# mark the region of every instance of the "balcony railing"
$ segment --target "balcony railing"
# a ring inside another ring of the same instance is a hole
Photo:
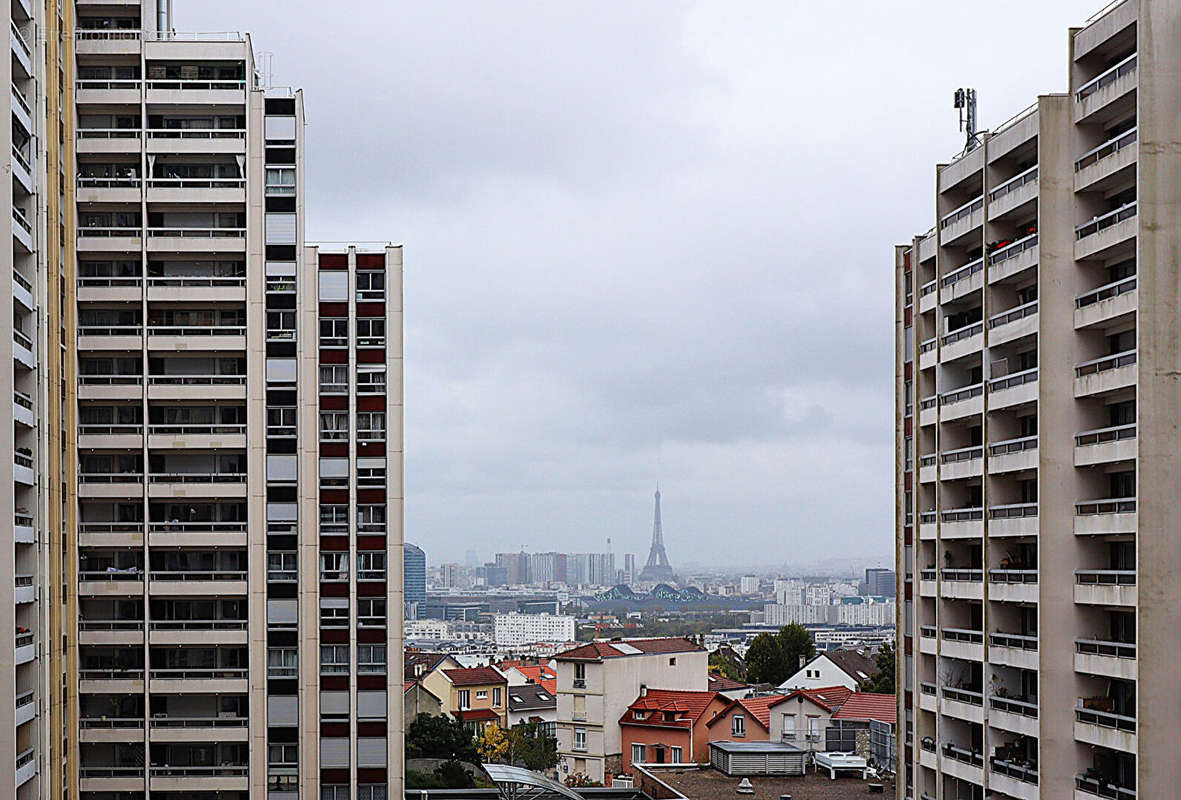
[[[997,569],[989,571],[989,580],[996,583],[1011,584],[1036,584],[1038,581],[1038,570],[1034,569]]]
[[[84,472],[79,474],[80,482],[87,483],[143,483],[144,476],[142,472],[126,472],[112,473],[90,472]]]
[[[953,509],[941,511],[941,518],[943,522],[951,522],[976,521],[983,520],[983,509],[978,507],[973,507],[969,508]]]
[[[989,264],[994,266],[1015,257],[1032,248],[1038,246],[1039,240],[1037,233],[1025,237],[998,249],[989,254]]]
[[[1075,516],[1085,516],[1124,513],[1132,513],[1137,510],[1136,498],[1115,498],[1076,502],[1075,507]]]
[[[144,724],[144,717],[103,717],[80,717],[79,722],[79,727],[85,729],[142,729]],[[134,768],[139,772],[143,768]],[[84,771],[89,768],[83,768]]]
[[[164,80],[157,79],[146,81],[146,85],[149,90],[176,90],[195,91],[244,90],[246,85],[245,80]]]
[[[990,761],[990,768],[992,772],[1008,776],[1024,782],[1036,785],[1038,784],[1038,772],[1036,766],[1027,766],[993,757]]]
[[[78,574],[79,580],[84,581],[143,581],[144,573],[139,567],[117,568],[112,567],[104,570],[81,570]]]
[[[1137,650],[1135,643],[1082,639],[1075,640],[1076,653],[1084,655],[1095,655],[1131,659],[1135,659]]]
[[[245,776],[249,775],[249,767],[245,765],[235,765],[223,764],[215,766],[185,766],[181,767],[167,766],[150,766],[150,774],[154,777],[224,777]]]
[[[149,433],[155,435],[240,435],[246,433],[246,424],[183,424],[179,425],[165,424],[151,424],[149,428]]]
[[[937,632],[935,626],[919,626],[919,633],[921,638],[935,638]]]
[[[85,424],[77,426],[79,435],[86,435],[90,436],[101,435],[142,435],[143,429],[143,425],[106,425]]]
[[[978,459],[983,457],[983,448],[981,445],[953,450],[945,451],[939,455],[942,464],[958,463]]]
[[[162,716],[152,718],[150,722],[151,728],[232,728],[245,727],[248,723],[248,717],[223,717],[219,716],[187,717]]]
[[[1085,362],[1076,366],[1075,371],[1076,377],[1082,377],[1088,375],[1095,374],[1131,365],[1137,363],[1137,350],[1130,350]]]
[[[187,227],[183,228],[150,228],[146,231],[149,237],[189,238],[244,238],[246,234],[246,228],[223,227],[213,228]]]
[[[1118,441],[1135,439],[1137,435],[1137,425],[1133,424],[1124,425],[1086,431],[1076,435],[1075,440],[1076,446],[1089,446]]]
[[[983,572],[981,569],[961,568],[945,568],[941,570],[942,580],[952,582],[967,582],[978,583],[983,581]]]
[[[167,374],[165,375],[153,375],[149,377],[149,383],[153,385],[245,385],[247,375],[207,374],[195,375]]]
[[[104,765],[87,765],[79,768],[79,778],[109,778],[142,777],[144,772],[144,766]]]
[[[919,682],[920,693],[925,695],[934,696],[937,694],[937,689],[936,684],[929,682]]]
[[[187,276],[177,275],[164,277],[158,276],[148,278],[148,287],[203,287],[226,288],[236,288],[245,287],[246,277],[224,276]]]
[[[1088,236],[1096,234],[1121,222],[1136,216],[1137,212],[1137,204],[1135,200],[1119,208],[1096,217],[1085,223],[1076,227],[1076,239],[1080,240]]]
[[[137,128],[79,128],[77,132],[78,139],[140,139],[140,130]]]
[[[1038,368],[1035,367],[998,378],[989,380],[988,385],[990,392],[995,392],[1000,391],[1038,381]]]
[[[1138,55],[1134,53],[1097,77],[1082,85],[1075,93],[1076,101],[1080,102],[1091,95],[1137,69]]]
[[[88,225],[84,226],[80,225],[77,230],[79,237],[98,237],[102,238],[121,237],[139,237],[142,233],[142,229],[138,226],[108,226]]]
[[[154,621],[150,623],[150,630],[246,630],[248,624],[246,620],[225,619],[195,620],[170,620]]]
[[[937,407],[939,399],[937,395],[921,398],[919,405],[920,405],[920,410],[926,410]]]
[[[942,628],[942,636],[945,641],[952,641],[973,644],[982,644],[984,639],[982,631],[976,630],[953,628]]]
[[[942,218],[940,222],[940,228],[943,229],[948,227],[982,209],[984,202],[984,197],[980,196],[972,200],[951,212]]]
[[[1038,707],[1036,703],[1014,698],[1001,697],[994,695],[990,695],[989,700],[990,707],[997,710],[1036,719],[1038,716]]]
[[[142,631],[144,624],[142,620],[102,620],[87,619],[78,621],[79,629],[89,631]]]
[[[972,705],[983,706],[983,696],[982,692],[947,686],[942,686],[943,698]]]
[[[998,199],[1032,182],[1038,180],[1039,174],[1039,167],[1035,165],[1011,179],[1003,183],[989,193],[989,198],[990,202],[994,202]]]
[[[1137,573],[1133,570],[1079,570],[1075,572],[1076,584],[1092,586],[1135,586],[1137,582]]]
[[[1032,651],[1038,651],[1038,639],[1035,635],[1021,634],[1014,634],[999,632],[994,632],[989,635],[990,644],[995,647],[1002,647]]]
[[[976,384],[939,395],[939,401],[940,405],[948,405],[982,395],[984,389],[983,384]]]
[[[920,467],[928,467],[936,465],[938,458],[937,454],[928,454],[920,457],[919,462]]]
[[[186,337],[195,336],[199,337],[212,336],[245,336],[246,332],[245,326],[200,325],[194,326],[172,326],[150,325],[148,331],[150,336],[177,336]]]
[[[1075,162],[1075,172],[1079,171],[1119,152],[1137,141],[1137,129],[1133,128],[1108,141],[1093,150],[1089,151]]]
[[[1084,308],[1097,303],[1137,290],[1137,276],[1133,275],[1126,278],[1107,284],[1096,289],[1078,296],[1076,300],[1076,308]]]
[[[187,668],[151,669],[150,674],[151,679],[174,680],[207,680],[230,679],[246,679],[249,669],[243,668],[213,667],[215,668]]]
[[[10,25],[12,34],[15,39],[24,52],[25,58],[31,60],[31,49],[18,28],[14,22],[11,22]]]
[[[1008,504],[992,506],[989,509],[989,519],[1006,519],[1038,517],[1038,503],[1019,503],[1017,504]]]
[[[246,131],[242,129],[191,129],[150,129],[147,133],[149,138],[186,139],[244,139]]]
[[[35,644],[34,643],[34,634],[30,632],[22,633],[15,634],[14,641],[14,646],[18,648]]]
[[[12,210],[13,219],[21,229],[31,236],[32,234],[32,226],[27,217],[23,209],[14,206]]]
[[[933,280],[924,284],[920,289],[920,297],[924,297],[935,292],[938,287],[938,280]]]
[[[1075,787],[1078,791],[1108,800],[1135,800],[1137,795],[1135,790],[1118,786],[1115,784],[1085,775],[1077,775]]]
[[[17,755],[15,761],[15,766],[17,770],[33,761],[35,757],[35,748],[28,748]]]
[[[940,285],[944,287],[950,286],[960,281],[970,277],[983,269],[984,265],[983,258],[980,258],[944,276],[941,280]]]
[[[983,757],[982,753],[969,749],[963,748],[949,743],[944,745],[943,754],[951,759],[979,767],[983,767]]]
[[[141,37],[141,30],[135,29],[80,29],[75,31],[75,36],[77,40],[107,40],[138,41]]]
[[[924,354],[935,349],[938,341],[938,337],[931,337],[931,338],[920,343],[919,350],[920,354]]]
[[[110,533],[119,534],[132,533],[130,534],[142,533],[143,529],[143,522],[120,522],[110,521],[108,522],[82,522],[78,524],[79,532],[90,534],[106,534]]]
[[[1006,440],[994,443],[989,445],[989,456],[998,456],[1034,450],[1038,449],[1038,436],[1029,436]]]
[[[155,581],[180,581],[185,582],[192,581],[207,582],[230,581],[247,581],[247,574],[245,570],[240,571],[218,570],[163,570],[155,569],[150,572],[150,578]]]
[[[79,384],[96,385],[141,385],[143,380],[142,376],[138,375],[93,374],[79,376]]]
[[[148,178],[148,188],[188,188],[207,189],[230,188],[244,188],[246,184],[245,178],[214,178]]]
[[[77,176],[77,186],[84,189],[89,188],[138,188],[141,184],[140,178],[136,176]]]
[[[1075,721],[1130,733],[1135,733],[1137,729],[1137,718],[1100,710],[1079,707],[1075,709]]]
[[[134,681],[143,680],[145,671],[139,667],[119,668],[111,667],[93,668],[84,666],[80,669],[79,676],[80,680],[87,681],[125,681],[130,680]]]
[[[26,99],[15,83],[11,83],[11,92],[18,105],[27,115],[32,116],[32,112]]]
[[[942,341],[943,345],[948,345],[970,338],[983,332],[983,322],[979,322],[964,327],[943,336]]]
[[[1037,299],[1004,312],[995,315],[989,318],[988,323],[990,329],[996,328],[1015,321],[1037,314],[1039,309],[1039,304]]]
[[[919,513],[920,524],[926,524],[935,523],[937,520],[937,511],[924,511]]]

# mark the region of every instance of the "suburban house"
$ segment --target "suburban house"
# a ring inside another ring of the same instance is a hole
[[[462,665],[450,655],[445,653],[426,652],[414,650],[405,650],[403,654],[404,662],[404,680],[422,682],[438,670],[458,668]]]
[[[855,691],[866,681],[873,677],[877,670],[875,659],[864,651],[848,649],[839,649],[819,654],[777,687],[782,690],[805,689],[841,685]]]
[[[894,694],[864,693],[860,692],[851,694],[832,718],[832,726],[829,738],[830,749],[855,752],[869,759],[871,763],[893,770],[897,770],[897,754],[895,736],[897,717],[897,698]]]
[[[708,680],[708,687],[710,691],[714,691],[722,694],[732,700],[747,696],[751,691],[751,685],[714,673],[709,673]]]
[[[510,728],[520,723],[536,723],[539,727],[540,732],[547,736],[554,736],[556,731],[557,707],[557,697],[550,689],[538,684],[514,684],[508,685],[508,724]]]
[[[419,714],[438,716],[445,713],[442,700],[431,692],[419,682],[414,680],[406,680],[404,684],[403,706],[404,722],[407,727],[416,719]]]
[[[823,737],[833,715],[852,693],[846,687],[837,686],[806,690],[799,690],[786,694],[778,694],[739,699],[732,702],[707,724],[710,741],[767,741],[791,743],[804,749],[816,749],[815,743],[824,741]]]
[[[683,638],[647,639],[598,641],[577,647],[554,656],[558,687],[557,736],[561,775],[582,774],[592,780],[606,783],[622,769],[622,744],[619,720],[643,689],[656,686],[669,690],[707,691],[708,687],[708,653],[695,643]]]
[[[530,683],[540,685],[546,688],[552,693],[556,694],[556,671],[549,665],[529,665],[518,662],[504,662],[499,667],[511,686],[525,685]]]
[[[489,724],[507,728],[507,680],[495,667],[479,667],[438,670],[422,682],[430,691],[445,700],[449,712],[457,716],[461,715],[465,723],[476,733]]]
[[[632,764],[655,763],[695,763],[699,757],[707,756],[709,738],[706,724],[731,702],[717,692],[652,689],[644,689],[619,720],[622,750],[622,772],[632,774]]]

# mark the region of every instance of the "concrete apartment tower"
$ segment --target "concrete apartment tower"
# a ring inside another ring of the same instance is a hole
[[[9,451],[8,540],[8,649],[0,721],[13,729],[0,765],[0,797],[30,798],[267,800],[384,800],[402,793],[402,258],[399,246],[314,246],[304,241],[303,112],[301,92],[264,86],[246,36],[175,32],[170,0],[13,0],[10,7],[10,172],[12,301],[0,322],[11,329]]]
[[[1181,420],[1181,175],[1177,133],[1181,107],[1181,1],[1126,0],[1109,6],[1068,37],[1069,93],[1040,95],[1034,105],[980,138],[978,146],[937,169],[933,229],[897,249],[897,546],[902,678],[899,798],[950,800],[987,797],[1090,800],[1176,797],[1181,785],[1175,664],[1181,652],[1181,538],[1176,534]]]

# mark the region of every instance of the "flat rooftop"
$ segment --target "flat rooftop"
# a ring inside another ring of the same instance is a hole
[[[868,795],[868,784],[875,781],[863,781],[849,773],[831,781],[826,772],[816,774],[810,771],[803,777],[763,776],[748,776],[755,791],[753,795],[738,795],[736,789],[743,776],[730,777],[712,769],[686,768],[649,768],[651,774],[684,797],[694,800],[712,800],[723,798],[727,800],[779,800],[781,795],[790,794],[794,800],[861,800],[868,797],[894,798],[895,794],[894,781],[886,781],[883,795]]]

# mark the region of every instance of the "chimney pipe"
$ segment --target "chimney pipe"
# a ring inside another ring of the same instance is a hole
[[[157,26],[158,32],[162,34],[170,32],[171,28],[171,0],[156,0],[157,8]]]

